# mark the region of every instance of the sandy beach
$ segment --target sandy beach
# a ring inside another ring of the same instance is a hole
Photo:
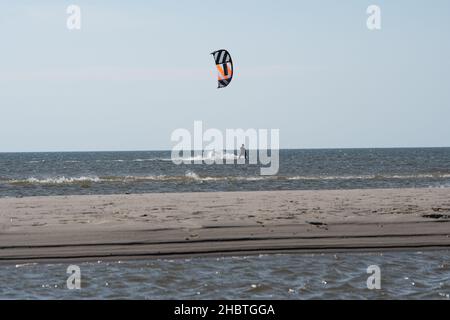
[[[427,188],[422,189],[371,189],[349,190],[181,193],[114,195],[27,197],[25,198],[0,198],[0,263],[48,261],[79,261],[113,259],[268,253],[273,252],[316,252],[358,250],[417,249],[450,248],[450,188]]]

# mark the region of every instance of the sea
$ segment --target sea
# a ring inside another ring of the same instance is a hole
[[[67,286],[69,264],[44,264],[0,265],[0,299],[264,299],[450,299],[450,250],[423,251],[407,251],[309,254],[277,254],[246,256],[212,257],[185,259],[153,259],[149,260],[81,262],[77,264],[81,271],[81,289],[70,290]],[[323,149],[279,150],[279,170],[276,176],[261,176],[259,164],[215,164],[173,163],[170,151],[10,153],[0,153],[0,197],[20,197],[60,195],[119,194],[176,192],[350,189],[373,188],[450,188],[450,148],[393,148],[389,149]],[[368,266],[379,266],[382,288],[369,289],[367,283],[369,277]],[[183,160],[212,160],[235,159],[238,153],[206,154],[202,156],[191,155]]]
[[[89,194],[116,194],[162,192],[250,191],[267,190],[309,190],[334,189],[379,188],[450,187],[450,148],[430,148],[400,149],[337,149],[279,150],[279,170],[277,175],[269,176],[262,176],[260,170],[265,165],[255,164],[199,164],[192,163],[199,157],[183,158],[191,163],[176,164],[171,160],[171,151],[103,152],[21,153],[0,153],[0,197],[8,197]],[[233,154],[226,153],[219,156],[224,159],[236,157],[237,153]],[[211,160],[211,153],[199,160]]]

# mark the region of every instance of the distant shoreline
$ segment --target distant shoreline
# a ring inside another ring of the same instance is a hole
[[[0,198],[0,263],[56,262],[174,257],[213,256],[270,253],[348,251],[369,251],[450,248],[450,188],[418,188],[414,189],[377,189],[225,192],[161,193],[121,195],[52,196],[17,198]]]

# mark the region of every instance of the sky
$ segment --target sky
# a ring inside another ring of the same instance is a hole
[[[362,0],[254,1],[144,1],[80,0],[64,1],[0,0],[0,152],[127,150],[170,150],[174,144],[170,139],[171,133],[178,128],[193,130],[194,120],[202,120],[205,128],[280,129],[280,148],[450,147],[450,2],[446,0],[427,1],[423,0],[369,1]],[[227,88],[217,89],[216,71],[211,52],[223,48],[230,52],[234,63],[234,78]],[[381,30],[368,31],[366,8],[373,3],[381,8]],[[81,30],[68,30],[66,9],[71,3],[81,7]]]

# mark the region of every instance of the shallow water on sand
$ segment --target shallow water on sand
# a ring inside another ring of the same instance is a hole
[[[235,257],[151,260],[78,263],[81,270],[81,290],[69,290],[66,285],[68,264],[40,264],[6,265],[0,266],[0,278],[2,282],[0,289],[0,299],[90,299],[94,298],[105,299],[446,299],[450,299],[450,250],[411,252],[301,254],[283,254]],[[368,290],[367,285],[367,268],[371,265],[379,265],[381,272],[381,290]]]

